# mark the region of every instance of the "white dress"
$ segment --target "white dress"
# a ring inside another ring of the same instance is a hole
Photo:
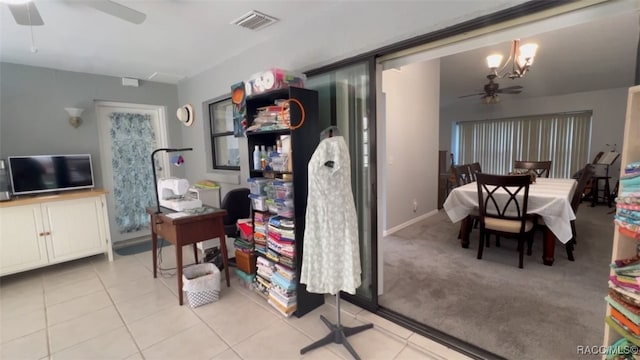
[[[342,136],[334,136],[322,140],[311,157],[308,166],[308,193],[304,237],[303,255],[300,282],[306,284],[308,292],[337,294],[340,290],[354,295],[356,289],[361,283],[361,274],[357,217],[351,185],[351,167],[348,148]]]

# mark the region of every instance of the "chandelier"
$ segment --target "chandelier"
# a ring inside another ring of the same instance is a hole
[[[520,46],[520,40],[518,39],[513,40],[509,57],[503,66],[500,67],[503,57],[501,54],[493,54],[486,57],[487,64],[492,74],[499,78],[503,78],[507,77],[511,79],[519,78],[523,77],[533,63],[533,62],[538,46],[538,44],[530,43]],[[511,70],[508,69],[510,62],[511,64]]]

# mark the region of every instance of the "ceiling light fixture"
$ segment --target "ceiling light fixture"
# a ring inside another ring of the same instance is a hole
[[[492,74],[499,78],[507,77],[513,79],[523,77],[533,63],[536,53],[538,45],[534,43],[530,43],[520,46],[520,39],[515,39],[512,43],[511,51],[509,57],[503,66],[500,68],[503,57],[501,54],[493,54],[486,57],[487,64]],[[511,71],[505,71],[509,64],[511,62]]]

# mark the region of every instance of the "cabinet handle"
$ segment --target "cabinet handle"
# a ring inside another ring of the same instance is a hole
[[[44,234],[47,235],[51,235],[51,232],[48,232],[48,231]]]
[[[47,234],[45,232],[41,232],[40,234],[39,232],[39,236],[44,236]]]

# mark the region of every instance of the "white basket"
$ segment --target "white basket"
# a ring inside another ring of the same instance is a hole
[[[213,263],[203,263],[189,266],[183,269],[183,286],[182,290],[186,293],[187,300],[190,307],[194,308],[219,300],[221,275],[219,270]]]

